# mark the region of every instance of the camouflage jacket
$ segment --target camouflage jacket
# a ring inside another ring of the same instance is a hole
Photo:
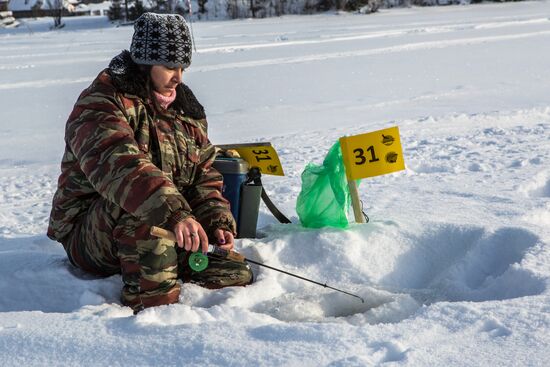
[[[85,214],[92,202],[101,196],[119,206],[124,210],[150,225],[170,226],[192,215],[201,223],[210,236],[215,228],[223,228],[235,232],[235,222],[229,209],[229,202],[221,196],[222,176],[211,167],[215,157],[215,149],[207,137],[207,124],[203,108],[188,87],[182,84],[177,87],[177,98],[167,110],[162,110],[155,101],[151,100],[145,80],[137,77],[137,66],[131,59],[128,51],[122,51],[79,97],[66,124],[65,138],[66,146],[61,165],[62,172],[58,181],[58,188],[54,196],[48,231],[48,237],[61,242],[71,232],[78,217]]]

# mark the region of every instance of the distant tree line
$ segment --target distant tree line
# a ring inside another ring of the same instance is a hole
[[[127,20],[132,21],[138,18],[140,15],[149,10],[144,7],[142,0],[112,0],[111,5],[109,11],[109,18],[112,20]]]
[[[151,11],[162,13],[177,13],[199,19],[250,18],[261,18],[291,14],[310,14],[334,10],[340,10],[353,12],[370,13],[376,12],[380,8],[416,6],[428,6],[478,3],[485,0],[189,0],[112,0],[110,11],[111,20],[122,19],[133,21],[144,12]],[[519,0],[488,0],[496,2],[517,1]]]

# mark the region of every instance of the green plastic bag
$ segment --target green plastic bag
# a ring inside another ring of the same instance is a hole
[[[342,228],[346,228],[348,224],[347,214],[351,200],[339,141],[332,146],[324,160],[322,165],[308,164],[302,174],[302,188],[297,200],[296,211],[303,226],[311,228],[318,228],[328,226]]]

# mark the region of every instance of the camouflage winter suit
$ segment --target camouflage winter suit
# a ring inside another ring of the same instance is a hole
[[[146,307],[177,302],[180,290],[177,278],[193,281],[210,288],[249,284],[253,277],[248,265],[211,261],[208,269],[200,273],[192,272],[186,264],[186,253],[170,241],[154,238],[149,235],[150,226],[157,225],[169,229],[190,215],[200,222],[211,239],[214,229],[220,228],[235,232],[235,223],[226,200],[221,196],[222,176],[211,167],[216,151],[207,138],[207,125],[203,108],[186,85],[178,85],[177,97],[168,110],[163,110],[150,98],[146,81],[138,71],[128,52],[124,51],[112,60],[110,64],[79,97],[66,125],[66,147],[62,162],[62,171],[54,198],[48,233],[49,237],[62,243],[72,263],[88,272],[103,276],[121,273],[123,281],[122,303],[134,307]]]

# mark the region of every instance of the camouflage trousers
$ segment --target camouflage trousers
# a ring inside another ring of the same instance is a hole
[[[169,240],[152,237],[149,233],[149,227],[117,206],[102,198],[95,201],[85,215],[81,216],[73,232],[62,242],[72,264],[90,273],[100,276],[109,276],[120,273],[124,284],[122,291],[122,303],[133,308],[148,307],[178,302],[180,291],[178,278],[185,282],[192,282],[208,288],[215,289],[230,286],[239,286],[251,284],[253,275],[247,263],[230,262],[213,258],[209,259],[209,267],[201,272],[192,271],[187,262],[189,254]]]

